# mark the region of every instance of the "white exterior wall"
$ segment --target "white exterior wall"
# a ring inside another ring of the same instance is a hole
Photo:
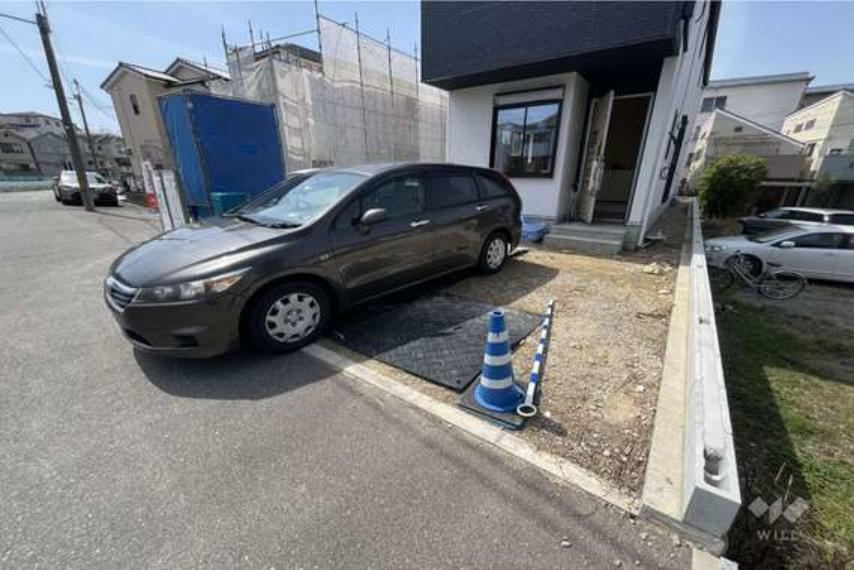
[[[553,175],[549,178],[511,178],[522,199],[524,214],[551,220],[563,220],[569,206],[569,199],[576,177],[578,151],[584,129],[588,84],[578,73],[566,73],[525,80],[507,82],[451,91],[449,95],[448,126],[446,144],[448,161],[455,163],[489,167],[490,160],[494,99],[496,94],[564,86],[564,93]],[[544,98],[543,92],[531,92],[518,101],[534,101]]]
[[[642,243],[646,231],[669,204],[661,202],[667,179],[661,177],[662,170],[671,162],[667,155],[671,128],[675,125],[673,136],[677,134],[678,125],[682,115],[688,116],[688,122],[670,193],[671,200],[678,192],[686,157],[691,145],[690,139],[701,98],[705,49],[705,33],[709,12],[708,2],[696,5],[704,11],[701,18],[694,17],[690,24],[688,50],[664,60],[653,103],[653,107],[628,220],[631,229],[626,245],[630,247]]]
[[[780,130],[787,115],[791,113],[797,109],[808,83],[808,79],[801,79],[792,81],[716,87],[710,86],[703,90],[703,98],[726,96],[727,100],[724,109],[776,130]],[[702,113],[696,124],[701,124],[710,113]]]
[[[808,144],[813,142],[816,146],[810,156],[811,162],[810,170],[818,172],[825,156],[833,149],[842,149],[842,153],[854,153],[854,95],[847,92],[840,92],[790,115],[786,120],[783,127],[783,133],[795,139]],[[811,120],[815,120],[815,124],[810,130],[804,130],[802,126]],[[799,132],[795,132],[795,127],[800,124],[802,128]]]

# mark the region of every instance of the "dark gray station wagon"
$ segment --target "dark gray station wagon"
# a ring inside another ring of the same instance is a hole
[[[171,355],[203,357],[224,353],[244,340],[269,351],[291,351],[315,340],[336,312],[377,297],[463,268],[476,267],[489,274],[500,270],[521,236],[521,201],[508,179],[492,170],[445,164],[396,164],[336,169],[297,174],[227,216],[164,233],[127,251],[113,263],[104,286],[106,302],[126,337],[140,349]]]

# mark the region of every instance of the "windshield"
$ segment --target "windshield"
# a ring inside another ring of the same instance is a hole
[[[794,229],[790,227],[761,233],[747,237],[750,241],[758,243],[768,243],[779,239],[783,239],[796,236],[806,231],[802,229]]]
[[[96,173],[87,172],[87,180],[89,184],[107,184],[108,182],[100,175]]]
[[[364,175],[347,172],[319,172],[308,177],[289,180],[273,188],[257,199],[232,213],[250,222],[268,225],[294,226],[303,225],[315,219],[366,178]]]
[[[64,185],[75,186],[77,185],[77,179],[75,171],[63,171],[60,176],[60,183]],[[92,172],[87,172],[86,175],[88,184],[107,184],[107,181],[99,174]]]

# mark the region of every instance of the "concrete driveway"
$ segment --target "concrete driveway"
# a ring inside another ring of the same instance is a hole
[[[114,256],[157,230],[153,218],[134,207],[103,209],[94,214],[56,204],[48,192],[0,194],[0,490],[0,567],[228,567],[271,568],[490,567],[495,568],[660,567],[684,568],[689,565],[690,550],[673,546],[668,535],[633,520],[581,492],[555,485],[537,472],[455,432],[443,424],[302,354],[268,357],[242,352],[209,361],[160,360],[135,353],[117,330],[101,299],[101,280]],[[572,546],[560,546],[565,536]]]

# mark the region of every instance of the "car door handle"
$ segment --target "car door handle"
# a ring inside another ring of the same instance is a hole
[[[412,228],[416,228],[428,225],[431,223],[430,220],[418,220],[410,222],[410,227]]]
[[[489,206],[487,205],[479,205],[474,209],[478,212],[482,212],[485,211],[489,209]]]

